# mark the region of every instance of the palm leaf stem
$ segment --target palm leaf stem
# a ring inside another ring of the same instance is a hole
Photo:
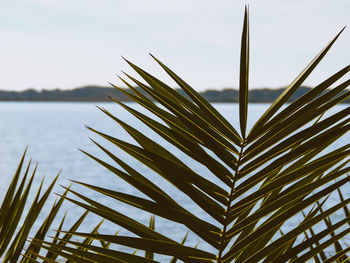
[[[244,142],[243,142],[239,153],[235,171],[233,179],[233,182],[229,197],[228,203],[228,207],[225,212],[223,226],[221,233],[219,244],[220,244],[219,250],[218,252],[217,263],[221,263],[222,259],[223,253],[228,243],[229,243],[227,239],[227,232],[228,224],[229,226],[231,220],[230,211],[231,204],[235,198],[235,183],[236,183],[239,171],[240,162],[244,149]]]

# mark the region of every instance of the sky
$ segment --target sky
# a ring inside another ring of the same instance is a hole
[[[198,91],[237,87],[239,80],[239,68],[240,42],[245,4],[249,4],[250,22],[250,88],[276,88],[288,85],[332,38],[345,26],[350,24],[350,0],[287,0],[283,1],[271,0],[217,0],[181,0],[173,1],[151,0],[26,0],[2,1],[0,11],[0,63],[1,79],[0,90],[51,89],[70,89],[86,85],[99,85],[108,86],[110,82],[123,86],[118,78],[122,71],[135,75],[121,56],[126,58],[172,86],[177,87],[148,54],[151,52]],[[347,28],[321,63],[304,84],[313,86],[350,63],[350,28]]]

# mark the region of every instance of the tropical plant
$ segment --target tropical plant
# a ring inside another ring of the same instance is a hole
[[[43,190],[43,179],[33,200],[30,201],[29,197],[36,172],[37,164],[33,170],[31,175],[29,178],[29,173],[31,165],[31,160],[29,161],[22,178],[21,177],[21,172],[24,162],[26,150],[21,159],[17,169],[5,195],[0,210],[0,258],[2,258],[2,262],[19,262],[20,259],[25,260],[21,255],[29,234],[34,230],[34,223],[39,223],[38,217],[48,198],[51,191],[54,186],[58,176],[54,179],[46,190]],[[44,238],[65,198],[60,198],[52,207],[46,219],[41,223],[41,227],[36,232],[35,237],[42,239]],[[35,249],[39,251],[39,247],[34,248],[33,244],[29,244],[28,250]],[[26,210],[26,206],[30,205],[30,208]]]
[[[119,148],[169,182],[191,200],[200,210],[187,209],[166,189],[160,187],[117,155],[97,142],[93,141],[111,160],[112,164],[83,151],[95,161],[141,192],[143,196],[129,194],[80,182],[76,183],[103,195],[188,228],[202,243],[212,247],[206,250],[186,245],[185,240],[175,240],[166,234],[155,230],[153,217],[148,227],[133,218],[89,197],[86,193],[68,190],[78,198],[65,197],[66,199],[91,212],[128,230],[132,235],[100,234],[97,230],[90,233],[72,231],[60,232],[86,239],[82,242],[68,240],[62,245],[60,236],[55,237],[56,243],[37,240],[38,244],[72,262],[156,262],[155,254],[171,256],[171,262],[179,261],[188,262],[305,262],[312,258],[315,262],[348,262],[347,253],[350,249],[344,242],[344,237],[350,233],[349,198],[343,198],[340,188],[348,183],[350,143],[328,150],[329,146],[349,131],[350,106],[332,114],[328,111],[350,95],[348,79],[337,85],[338,81],[349,72],[350,66],[345,67],[290,104],[287,101],[321,61],[343,30],[321,51],[272,104],[248,132],[247,127],[248,107],[249,47],[249,29],[248,12],[246,8],[244,19],[241,46],[239,86],[239,112],[240,132],[190,86],[157,58],[152,56],[155,60],[187,95],[182,95],[169,86],[132,63],[127,62],[145,82],[140,81],[127,74],[126,75],[134,84],[120,77],[131,92],[112,84],[116,88],[150,112],[154,117],[119,101],[114,101],[142,122],[171,145],[192,160],[207,169],[216,180],[211,179],[195,170],[163,145],[145,135],[105,109],[100,109],[127,131],[137,144],[131,143],[88,127],[92,131]],[[113,243],[146,252],[142,256],[137,252],[123,252],[113,247]],[[286,224],[296,217],[302,219],[292,228],[285,228]],[[333,194],[340,198],[335,205],[329,206],[329,197]],[[53,262],[42,256],[42,260]]]
[[[42,179],[38,189],[35,190],[35,197],[31,199],[32,186],[36,176],[38,164],[35,165],[31,173],[32,160],[29,161],[21,178],[21,175],[27,150],[25,150],[16,171],[4,197],[0,210],[0,262],[6,262],[15,263],[19,262],[24,263],[29,263],[31,258],[36,258],[38,254],[44,253],[42,249],[43,245],[37,240],[43,240],[46,236],[52,225],[58,217],[58,213],[69,190],[66,190],[61,197],[56,200],[50,209],[47,208],[50,195],[60,174],[58,174],[46,189],[44,189],[44,178]],[[85,212],[73,225],[69,231],[76,231],[85,218],[88,212]],[[55,260],[57,255],[47,251],[46,257]],[[43,208],[48,212],[45,219],[41,214]],[[73,235],[65,235],[61,240],[69,240]],[[59,226],[59,230],[61,230],[65,217],[64,215]],[[27,242],[29,238],[34,232],[34,238]],[[55,238],[51,242],[56,243]]]

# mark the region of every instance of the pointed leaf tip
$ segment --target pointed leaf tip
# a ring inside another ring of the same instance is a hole
[[[248,9],[246,5],[243,25],[241,41],[240,64],[239,90],[239,108],[240,124],[241,132],[243,139],[245,138],[246,130],[247,119],[248,105],[248,98],[249,76],[249,26]]]

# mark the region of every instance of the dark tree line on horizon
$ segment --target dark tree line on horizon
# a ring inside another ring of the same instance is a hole
[[[120,101],[130,101],[130,99],[120,91],[112,87],[90,86],[83,87],[77,88],[70,90],[61,90],[59,89],[38,91],[34,89],[28,89],[24,91],[10,91],[0,90],[0,101],[69,101],[73,102],[78,101],[86,102],[93,101],[110,101],[109,96],[110,96]],[[206,99],[211,102],[238,102],[238,90],[230,88],[219,90],[208,90],[199,93]],[[249,102],[265,103],[272,102],[283,92],[284,88],[274,89],[265,88],[261,89],[254,89],[249,92]],[[300,87],[296,92],[288,101],[293,101],[301,96],[310,90],[310,87]],[[350,103],[350,99],[346,99],[344,103]]]

